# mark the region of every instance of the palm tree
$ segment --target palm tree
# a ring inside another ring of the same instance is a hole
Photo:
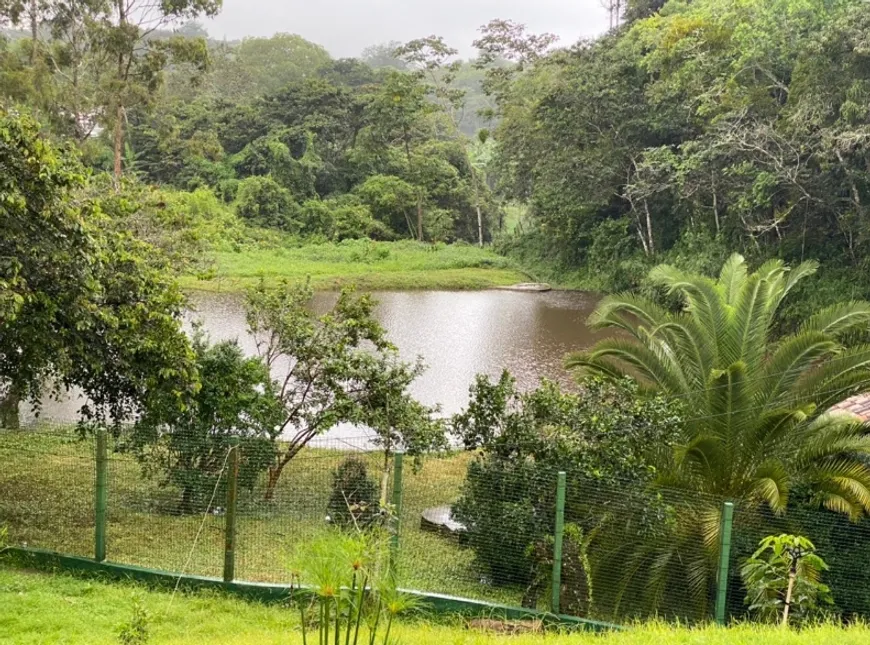
[[[587,373],[634,378],[644,389],[684,400],[687,418],[675,449],[664,452],[663,463],[658,464],[656,488],[703,500],[731,500],[744,510],[760,510],[765,505],[775,514],[785,513],[791,491],[799,484],[811,491],[815,502],[858,519],[870,511],[870,435],[857,418],[849,414],[827,412],[833,405],[858,392],[870,389],[870,345],[850,345],[845,339],[870,326],[870,302],[850,302],[827,307],[804,321],[793,334],[776,339],[773,332],[776,312],[795,284],[816,272],[816,263],[804,263],[790,271],[781,261],[769,261],[754,273],[748,272],[744,258],[735,254],[725,263],[718,280],[686,273],[665,264],[650,271],[650,281],[681,301],[683,310],[674,312],[646,298],[626,293],[604,298],[588,321],[593,328],[618,330],[618,334],[566,358],[566,366],[579,375]],[[656,568],[662,581],[669,566],[683,566],[683,579],[701,597],[709,588],[718,535],[718,503],[697,501],[695,512],[684,514],[676,533],[688,540],[701,540],[707,546],[706,555],[696,558],[686,579],[685,560],[678,555],[681,539],[672,539],[633,556]],[[660,596],[664,585],[648,580],[643,584]]]

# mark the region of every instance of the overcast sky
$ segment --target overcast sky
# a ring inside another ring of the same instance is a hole
[[[533,32],[553,32],[560,36],[560,45],[571,44],[580,38],[598,35],[607,28],[607,17],[598,0],[224,0],[223,12],[216,18],[205,24],[213,38],[239,39],[248,36],[270,36],[277,32],[295,33],[324,46],[336,57],[357,56],[365,46],[394,40],[405,41],[434,34],[442,36],[466,57],[474,53],[471,43],[476,37],[478,27],[494,18],[511,19],[525,24]]]

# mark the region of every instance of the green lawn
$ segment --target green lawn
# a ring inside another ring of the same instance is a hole
[[[112,584],[60,575],[42,574],[0,567],[0,642],[18,645],[56,644],[73,645],[100,645],[117,644],[120,627],[132,617],[135,602],[148,612],[149,645],[297,645],[303,643],[296,611],[284,606],[253,604],[214,593],[180,594],[173,598],[168,591],[153,591],[130,584]],[[562,634],[507,636],[468,629],[459,619],[441,619],[433,623],[418,615],[393,628],[390,640],[401,645],[487,645],[499,643],[523,645],[857,645],[870,642],[870,629],[860,626],[845,629],[829,626],[794,631],[749,626],[726,629],[711,627],[689,630],[658,625],[640,626],[608,635]]]
[[[0,438],[0,526],[7,524],[10,544],[43,548],[74,555],[92,556],[94,537],[94,474],[92,441],[80,442],[71,430],[46,432],[3,432]],[[224,517],[220,516],[176,515],[178,493],[142,477],[140,467],[129,455],[113,453],[110,458],[108,509],[108,560],[115,562],[216,577],[222,574]],[[241,493],[237,534],[237,579],[262,582],[289,582],[288,563],[295,547],[326,528],[325,518],[331,486],[331,475],[347,453],[310,449],[296,457],[285,471],[272,502],[263,501],[262,488]],[[482,583],[470,552],[449,539],[420,530],[419,519],[423,509],[456,501],[470,455],[463,453],[427,460],[421,473],[405,468],[404,505],[399,570],[402,587],[517,604],[522,590],[497,588]],[[382,459],[379,454],[365,454],[371,476],[377,480]],[[219,498],[214,506],[225,505]]]
[[[302,246],[271,249],[245,249],[238,252],[218,252],[214,254],[215,276],[206,280],[189,276],[182,279],[184,288],[215,291],[239,291],[258,282],[261,278],[272,284],[283,279],[298,281],[311,277],[313,288],[321,290],[334,290],[351,283],[368,290],[417,289],[480,289],[527,281],[527,277],[515,268],[509,260],[488,250],[469,245],[433,245],[407,241],[387,243],[364,240],[353,240],[340,243],[311,244]]]

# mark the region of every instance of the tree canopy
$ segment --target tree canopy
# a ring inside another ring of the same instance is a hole
[[[197,383],[190,345],[180,326],[184,298],[167,272],[151,258],[151,247],[107,226],[98,201],[84,193],[85,172],[70,149],[56,146],[39,133],[38,125],[28,116],[0,114],[0,161],[3,165],[0,252],[0,308],[0,388],[14,415],[18,400],[28,397],[37,400],[47,387],[79,387],[90,399],[83,411],[87,417],[120,422],[138,413],[152,398],[169,396],[180,407]]]

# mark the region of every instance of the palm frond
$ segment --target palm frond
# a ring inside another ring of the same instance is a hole
[[[784,466],[779,461],[767,461],[759,466],[752,474],[753,480],[749,483],[750,488],[749,492],[751,496],[766,503],[773,512],[779,514],[784,513],[788,503],[789,483],[789,476]]]
[[[820,265],[817,261],[806,261],[797,266],[792,268],[789,272],[780,298],[780,302],[786,297],[797,284],[806,278],[815,274],[818,270]]]
[[[863,391],[870,390],[870,345],[861,345],[840,351],[833,357],[814,368],[806,371],[791,389],[791,396],[796,400],[813,401],[822,409],[827,409],[851,396]]]
[[[623,338],[611,338],[600,341],[588,351],[570,355],[565,362],[566,369],[576,369],[582,367],[595,369],[606,360],[614,360],[629,367],[632,371],[624,370],[623,375],[635,378],[639,377],[652,383],[665,392],[678,393],[683,391],[681,379],[674,371],[661,354],[639,343]],[[610,369],[619,371],[620,366],[614,363]]]
[[[726,303],[733,306],[742,290],[747,277],[747,268],[745,260],[742,255],[735,253],[725,262],[719,276],[719,283],[723,290]]]
[[[686,316],[675,316],[671,321],[664,323],[650,331],[650,338],[665,337],[678,358],[681,367],[692,390],[702,390],[713,365],[713,356],[705,337],[693,320]]]
[[[838,347],[824,332],[807,330],[785,339],[767,362],[761,376],[761,381],[758,385],[756,404],[769,408],[781,404],[782,399],[793,400],[792,388],[803,375],[822,359],[833,356]]]
[[[669,265],[661,265],[650,271],[649,280],[654,284],[658,284],[665,287],[671,294],[680,293],[685,303],[686,310],[695,318],[708,336],[712,346],[718,350],[721,338],[727,327],[727,316],[724,308],[722,295],[718,285],[706,277],[687,274]]]
[[[848,332],[858,329],[866,329],[870,324],[870,302],[862,301],[850,301],[829,306],[821,310],[806,320],[800,327],[800,332],[815,332],[825,334],[837,338]]]
[[[648,299],[627,293],[608,296],[601,300],[587,320],[587,325],[593,329],[619,328],[635,336],[637,326],[655,327],[669,320],[671,314],[667,310]]]

